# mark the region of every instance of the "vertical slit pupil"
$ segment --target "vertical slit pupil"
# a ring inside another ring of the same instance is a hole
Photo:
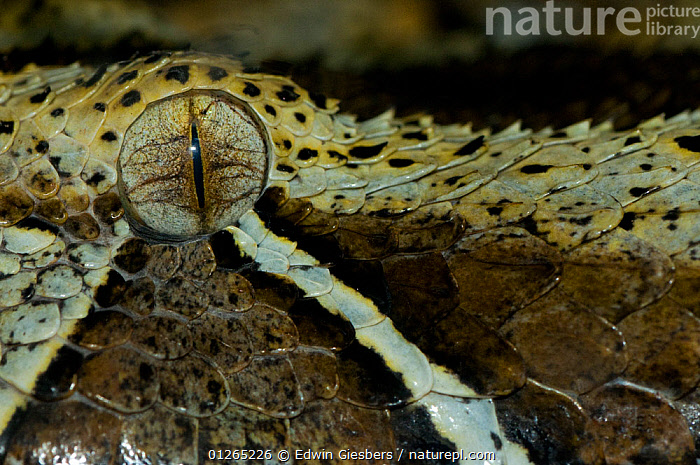
[[[203,166],[201,156],[201,150],[196,123],[193,122],[191,126],[191,140],[189,149],[192,157],[193,167],[193,174],[197,199],[199,208],[203,209],[205,205],[204,183],[203,174]]]

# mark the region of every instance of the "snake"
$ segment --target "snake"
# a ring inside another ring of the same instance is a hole
[[[583,121],[559,130],[546,128],[536,132],[514,124],[498,132],[465,124],[438,125],[426,114],[397,118],[392,110],[363,121],[340,111],[339,101],[302,88],[286,77],[262,73],[226,56],[189,52],[156,52],[106,66],[29,67],[0,77],[0,462],[10,464],[399,463],[562,464],[695,464],[700,438],[700,110],[653,118],[625,131]]]

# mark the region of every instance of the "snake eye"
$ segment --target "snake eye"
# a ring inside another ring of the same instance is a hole
[[[151,103],[126,132],[118,161],[119,189],[122,202],[131,222],[146,233],[161,237],[182,238],[214,232],[236,222],[242,214],[251,208],[262,190],[267,170],[267,152],[265,140],[258,123],[242,103],[227,94],[192,91]]]

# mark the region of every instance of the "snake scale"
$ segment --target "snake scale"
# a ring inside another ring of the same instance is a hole
[[[437,125],[426,115],[396,119],[391,111],[362,122],[339,112],[337,101],[301,88],[287,78],[255,72],[226,57],[192,52],[156,53],[95,69],[30,67],[0,80],[0,462],[8,464],[284,463],[277,452],[290,450],[292,463],[451,463],[455,452],[464,464],[694,464],[700,444],[700,163],[700,111],[651,119],[623,132],[585,121],[563,129],[532,132],[516,124],[500,132],[473,131],[469,125]],[[255,457],[231,456],[233,450],[259,451]]]

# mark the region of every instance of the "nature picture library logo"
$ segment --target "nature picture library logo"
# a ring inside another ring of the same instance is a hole
[[[616,28],[623,34],[630,36],[641,34],[653,36],[687,36],[696,39],[700,33],[700,7],[681,7],[657,4],[656,6],[643,8],[629,7],[618,9],[611,7],[600,7],[596,8],[584,7],[575,8],[557,6],[554,0],[549,0],[541,9],[526,7],[515,9],[504,7],[486,8],[486,35],[493,35],[546,35],[558,36],[564,34],[573,36],[584,35],[603,35],[611,28]],[[698,24],[686,24],[696,18]]]

